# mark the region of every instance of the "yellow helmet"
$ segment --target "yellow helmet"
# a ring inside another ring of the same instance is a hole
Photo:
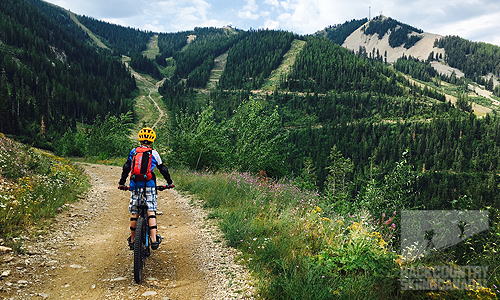
[[[138,134],[139,141],[144,142],[142,141],[146,141],[152,143],[153,143],[156,137],[156,135],[153,129],[149,127],[144,127],[146,128],[141,129]]]

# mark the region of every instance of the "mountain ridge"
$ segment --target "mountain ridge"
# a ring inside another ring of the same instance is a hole
[[[378,33],[375,33],[371,35],[365,34],[364,29],[374,20],[370,20],[356,30],[347,37],[342,46],[353,51],[359,51],[359,47],[364,47],[368,53],[375,51],[378,51],[387,58],[387,62],[393,63],[404,55],[413,57],[422,60],[427,60],[432,51],[436,55],[445,55],[444,49],[436,47],[434,45],[435,40],[444,37],[442,35],[424,32],[420,33],[413,31],[408,35],[421,37],[419,38],[421,39],[409,48],[406,48],[404,44],[397,47],[392,47],[389,41],[391,33],[389,32],[380,37]],[[389,18],[381,16],[384,20]],[[387,56],[384,54],[387,50]]]

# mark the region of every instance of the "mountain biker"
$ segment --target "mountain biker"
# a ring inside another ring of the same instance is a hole
[[[130,224],[131,236],[127,239],[130,249],[133,250],[133,243],[135,235],[136,225],[139,213],[137,205],[145,189],[146,202],[148,206],[148,218],[151,240],[151,249],[156,250],[163,239],[157,232],[156,212],[157,208],[156,176],[153,171],[156,167],[166,180],[169,187],[175,187],[169,173],[168,169],[163,163],[158,152],[150,148],[156,137],[155,132],[150,127],[145,127],[139,131],[138,135],[141,146],[131,150],[127,160],[123,166],[121,178],[119,182],[119,188],[123,188],[129,174],[132,170],[132,164],[134,156],[139,152],[151,151],[151,162],[150,173],[152,176],[150,180],[136,180],[135,177],[130,179],[130,185],[131,195],[129,207],[129,212],[131,213]]]

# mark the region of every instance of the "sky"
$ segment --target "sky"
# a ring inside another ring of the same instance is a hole
[[[143,30],[165,33],[191,30],[197,27],[222,27],[229,25],[241,30],[258,29],[271,29],[291,31],[297,34],[312,34],[329,26],[340,24],[350,20],[376,16],[382,14],[427,32],[443,35],[456,35],[472,41],[491,43],[500,46],[500,1],[496,0],[354,0],[350,1],[340,0],[233,0],[229,1],[215,0],[44,0],[58,5],[80,15],[85,15],[103,21]]]

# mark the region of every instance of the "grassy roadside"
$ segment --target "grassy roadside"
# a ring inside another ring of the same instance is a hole
[[[79,195],[89,187],[87,180],[80,168],[68,160],[40,150],[32,148],[7,138],[0,133],[0,237],[6,245],[22,252],[22,243],[20,239],[24,236],[42,231],[48,220],[56,214],[64,204],[77,201]]]
[[[217,174],[195,173],[175,171],[176,185],[182,190],[196,195],[203,199],[204,207],[210,210],[210,217],[217,220],[228,245],[236,248],[243,253],[241,259],[254,273],[261,297],[265,299],[348,299],[391,298],[397,283],[393,274],[397,268],[397,257],[383,239],[381,233],[390,234],[390,225],[383,228],[374,226],[370,216],[365,212],[347,216],[325,214],[323,208],[323,198],[316,193],[299,190],[293,183],[285,181],[276,182],[266,177],[235,173]]]
[[[497,299],[494,290],[495,286],[465,290],[429,291],[402,291],[400,279],[403,268],[413,266],[405,265],[390,245],[396,230],[395,211],[376,219],[363,210],[345,215],[324,212],[328,201],[316,193],[300,190],[290,181],[274,181],[268,178],[249,174],[231,173],[212,174],[175,170],[173,174],[177,188],[200,198],[205,209],[209,210],[209,217],[217,221],[228,245],[241,251],[240,261],[249,267],[253,274],[259,291],[259,298],[268,299]]]

